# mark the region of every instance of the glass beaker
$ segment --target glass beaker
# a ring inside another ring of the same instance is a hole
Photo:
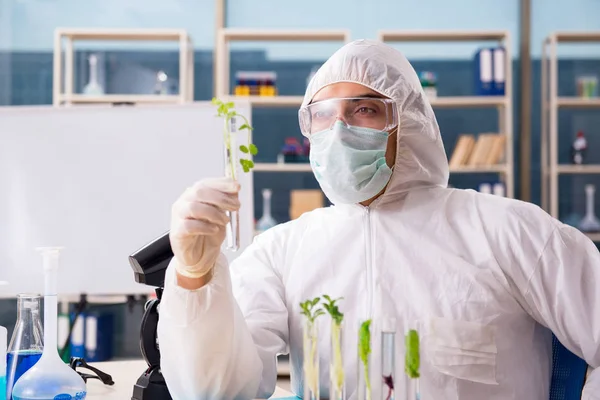
[[[225,171],[226,177],[236,180],[239,173],[239,161],[236,144],[237,128],[235,118],[234,116],[230,121],[229,132],[225,128],[224,147]],[[235,211],[226,211],[226,215],[230,219],[226,227],[227,249],[232,251],[236,251],[239,249],[240,239],[239,212]]]
[[[17,320],[7,352],[7,385],[6,387],[7,399],[12,399],[12,388],[21,376],[37,363],[42,354],[43,348],[43,331],[40,318],[40,308],[41,296],[37,294],[17,294]]]
[[[57,343],[57,320],[58,316],[57,293],[57,273],[59,261],[60,248],[40,248],[43,257],[44,281],[44,347],[42,356],[36,364],[25,373],[21,377],[15,384],[13,390],[13,400],[30,400],[63,399],[80,400],[85,398],[87,393],[85,382],[78,373],[63,362],[58,352]]]

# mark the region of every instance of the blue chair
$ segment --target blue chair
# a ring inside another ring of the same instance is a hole
[[[553,335],[553,363],[550,394],[550,400],[580,400],[588,367],[587,363],[572,353],[566,348]]]

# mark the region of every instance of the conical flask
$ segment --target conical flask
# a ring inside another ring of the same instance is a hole
[[[37,294],[19,294],[17,297],[17,321],[8,347],[7,356],[7,383],[6,390],[7,394],[6,398],[11,399],[12,389],[14,385],[23,374],[36,364],[42,355],[43,347],[43,331],[40,318],[40,308],[41,296]]]
[[[44,346],[43,353],[39,361],[23,375],[15,384],[13,390],[13,400],[53,400],[60,399],[81,400],[86,397],[86,385],[80,375],[63,362],[58,352],[57,345],[57,319],[58,315],[57,296],[57,273],[59,261],[60,248],[39,248],[43,258],[43,263],[45,283],[44,298]]]

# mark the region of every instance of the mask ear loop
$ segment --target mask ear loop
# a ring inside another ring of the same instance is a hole
[[[392,128],[389,132],[389,133],[388,137],[394,135],[392,134],[396,134],[396,152],[393,166],[389,170],[394,171],[396,165],[397,165],[399,155],[399,151],[400,123],[400,116],[398,111],[397,116],[397,122],[396,126]]]

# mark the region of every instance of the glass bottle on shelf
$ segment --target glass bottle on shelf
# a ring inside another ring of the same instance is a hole
[[[17,321],[7,351],[7,399],[12,399],[12,389],[14,385],[22,375],[38,362],[41,357],[43,350],[43,331],[40,316],[40,308],[41,296],[36,294],[19,294],[17,297]]]
[[[90,96],[99,96],[104,94],[104,90],[98,81],[98,58],[95,54],[91,54],[88,59],[89,65],[89,80],[83,89],[83,94]]]
[[[583,232],[600,232],[600,220],[596,217],[594,209],[595,201],[595,185],[589,184],[585,186],[586,198],[586,214],[579,224],[579,229]]]
[[[263,189],[262,193],[263,199],[263,213],[262,217],[258,221],[256,227],[257,232],[263,232],[277,225],[277,221],[272,217],[271,212],[271,203],[272,189]]]

